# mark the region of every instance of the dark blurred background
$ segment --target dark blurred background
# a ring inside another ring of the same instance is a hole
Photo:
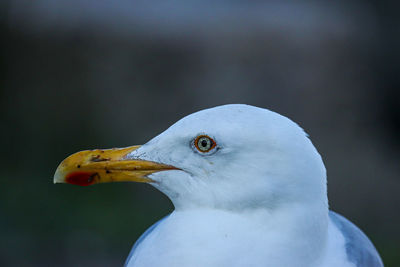
[[[1,152],[0,223],[0,266],[121,266],[138,236],[150,225],[173,209],[169,199],[150,186],[141,184],[104,184],[84,188],[67,185],[53,185],[52,176],[59,162],[71,153],[84,149],[118,147],[144,143],[185,115],[206,108],[228,103],[245,103],[271,109],[289,117],[300,124],[308,133],[324,159],[328,172],[330,206],[362,228],[373,241],[387,266],[400,266],[400,174],[400,102],[399,42],[400,30],[398,7],[383,1],[206,1],[58,0],[1,0],[0,5],[1,60],[0,65]]]

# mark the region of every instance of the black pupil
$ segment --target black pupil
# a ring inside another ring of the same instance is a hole
[[[201,142],[201,146],[203,147],[207,147],[207,143],[208,144],[207,140],[203,139]]]

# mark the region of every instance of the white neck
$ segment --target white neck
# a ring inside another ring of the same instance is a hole
[[[296,204],[286,208],[282,207],[274,212],[263,209],[257,209],[242,212],[211,209],[200,209],[175,211],[158,227],[156,232],[145,241],[141,250],[149,246],[149,253],[159,257],[143,259],[143,266],[155,265],[160,266],[253,266],[258,262],[268,262],[272,266],[291,266],[295,260],[297,266],[317,266],[320,259],[323,255],[325,247],[328,221],[328,210],[320,207]],[[154,248],[153,238],[157,238],[157,246]],[[232,257],[236,255],[246,255],[246,257]]]

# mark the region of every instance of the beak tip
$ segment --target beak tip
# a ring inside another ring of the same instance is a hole
[[[65,179],[63,174],[62,176],[62,174],[58,168],[55,173],[53,178],[53,182],[54,184],[61,183],[65,183]]]

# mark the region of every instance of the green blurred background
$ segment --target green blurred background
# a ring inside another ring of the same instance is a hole
[[[138,236],[155,221],[172,211],[173,207],[167,198],[150,186],[141,184],[103,184],[85,188],[68,185],[53,185],[52,176],[59,162],[71,153],[84,149],[118,147],[144,143],[184,116],[198,110],[226,103],[245,103],[272,109],[295,120],[307,131],[323,158],[327,167],[331,208],[351,219],[371,237],[387,266],[400,266],[400,213],[400,165],[399,52],[399,20],[396,6],[383,1],[216,1],[165,1],[45,0],[2,0],[0,4],[1,59],[0,66],[1,141],[0,236],[0,266],[121,266]]]

